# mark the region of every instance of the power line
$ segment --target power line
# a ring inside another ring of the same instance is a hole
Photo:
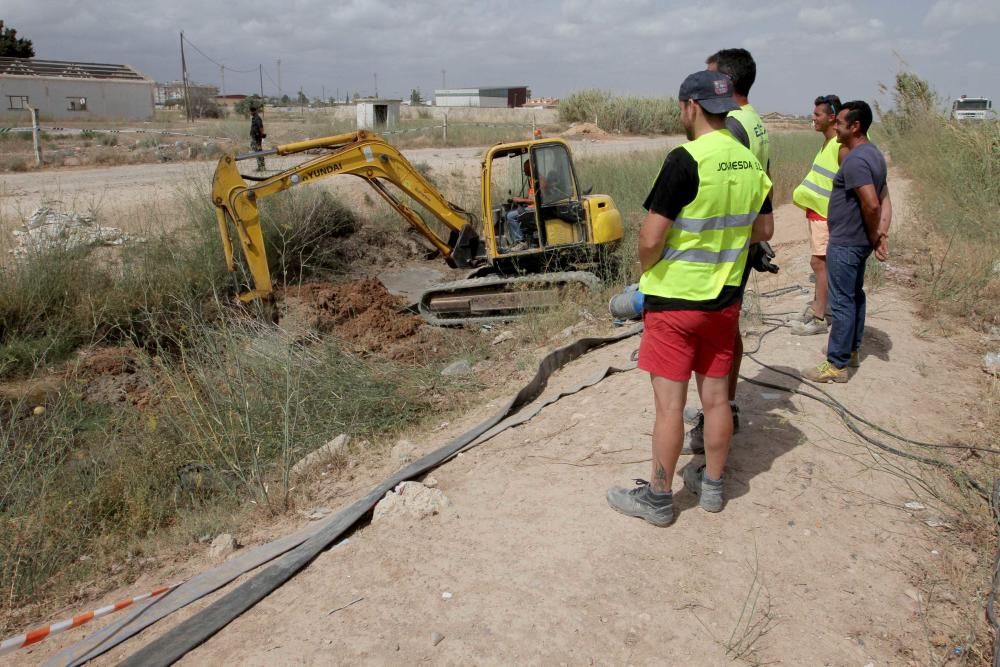
[[[245,74],[252,73],[256,70],[251,69],[249,70],[241,70],[226,66],[212,58],[205,53],[194,44],[186,37],[182,36],[182,39],[197,52],[205,58],[217,66],[235,73]]]

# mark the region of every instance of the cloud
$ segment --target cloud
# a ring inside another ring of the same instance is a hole
[[[924,25],[936,28],[967,26],[972,26],[1000,21],[1000,4],[995,0],[937,0],[931,7],[924,19]]]
[[[819,31],[828,29],[836,24],[836,19],[833,9],[829,7],[814,8],[810,7],[801,8],[797,18],[798,24],[807,30],[812,31]]]

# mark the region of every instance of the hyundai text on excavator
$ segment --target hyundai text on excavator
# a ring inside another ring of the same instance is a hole
[[[428,239],[451,267],[471,269],[467,279],[433,286],[420,297],[417,309],[427,322],[441,326],[512,319],[528,311],[558,304],[560,289],[573,285],[596,286],[599,280],[594,272],[613,260],[612,254],[623,236],[622,217],[609,196],[580,192],[568,144],[560,139],[541,139],[493,145],[485,153],[481,163],[481,208],[484,220],[452,203],[394,147],[379,136],[365,130],[281,145],[267,151],[221,157],[213,178],[212,196],[229,271],[234,271],[234,245],[231,233],[234,229],[254,285],[239,297],[244,301],[274,299],[258,207],[259,199],[329,176],[352,175],[365,181],[418,232]],[[242,176],[236,162],[262,155],[287,156],[309,152],[305,161],[268,177]],[[507,223],[514,208],[524,241],[516,244]],[[430,219],[405,203],[399,192],[416,202]],[[442,224],[447,231],[447,238],[434,229]]]

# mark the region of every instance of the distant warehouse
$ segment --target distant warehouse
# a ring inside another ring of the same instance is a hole
[[[499,108],[507,107],[511,108],[524,106],[530,93],[527,86],[519,86],[515,87],[467,88],[435,90],[434,98],[436,107],[482,107]]]
[[[155,82],[126,65],[72,62],[0,57],[0,119],[5,123],[20,124],[29,121],[28,107],[38,108],[42,121],[103,120],[151,120],[153,116]]]

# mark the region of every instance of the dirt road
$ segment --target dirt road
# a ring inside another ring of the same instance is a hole
[[[613,512],[605,503],[606,487],[648,477],[653,405],[647,376],[630,370],[556,403],[525,424],[507,431],[432,473],[451,506],[426,519],[389,518],[359,529],[345,546],[324,553],[303,572],[184,659],[184,664],[681,664],[896,665],[941,664],[978,620],[975,601],[958,590],[939,592],[943,573],[967,570],[977,559],[952,536],[950,512],[926,490],[947,483],[942,475],[886,454],[855,438],[830,409],[803,397],[742,383],[739,392],[743,420],[728,467],[726,511],[707,515],[675,479],[676,524],[663,530]],[[863,363],[847,385],[827,385],[832,396],[886,428],[934,443],[964,436],[980,378],[957,336],[944,345],[927,331],[900,290],[884,284],[871,291]],[[797,209],[787,206],[777,210],[779,276],[756,277],[751,287],[761,296],[777,288],[808,285],[806,228]],[[783,327],[762,339],[756,360],[790,373],[819,360],[823,337],[795,338]],[[557,374],[545,396],[590,377],[597,366],[626,364],[639,342],[635,337],[582,358]],[[452,425],[418,439],[417,451],[429,451],[496,407],[486,406],[475,415],[457,415]],[[342,508],[368,487],[339,480],[316,502]],[[743,375],[795,389],[800,383],[746,358]],[[764,312],[774,314],[800,309],[805,293],[760,299]],[[101,664],[118,661],[165,630],[162,626],[110,653]],[[893,193],[900,225],[907,220],[904,184],[896,178]],[[18,658],[34,661],[69,643],[70,635]],[[190,563],[155,575],[171,581],[202,566]],[[399,467],[392,459],[373,478]],[[746,341],[752,351],[759,337],[749,334]],[[130,593],[152,584],[144,577]]]
[[[100,168],[68,168],[36,172],[0,174],[0,233],[7,233],[21,223],[44,201],[57,200],[63,208],[81,212],[95,210],[102,223],[133,231],[153,218],[152,213],[174,204],[177,194],[191,194],[198,196],[209,189],[215,162],[180,162],[176,163],[130,165]],[[434,173],[457,174],[458,179],[470,183],[478,182],[482,148],[426,148],[403,151],[411,163],[427,165]],[[571,140],[571,147],[577,157],[662,148],[679,143],[680,137]],[[355,179],[329,179],[322,184],[334,190],[351,188]],[[269,167],[274,169],[293,164],[297,159],[269,159]]]

